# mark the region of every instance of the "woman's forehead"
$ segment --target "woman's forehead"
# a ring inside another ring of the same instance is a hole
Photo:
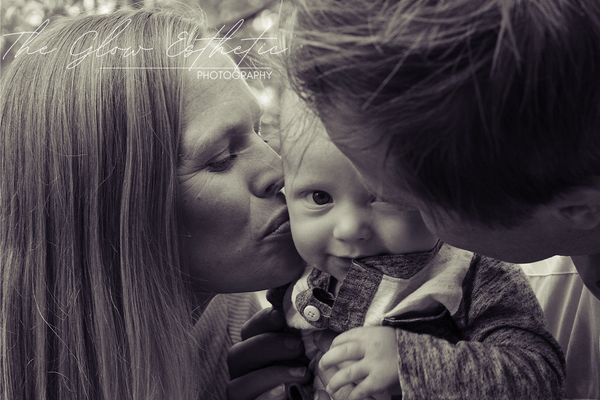
[[[183,151],[190,157],[195,157],[204,152],[216,143],[226,140],[229,136],[238,132],[247,132],[260,120],[261,110],[256,99],[243,79],[210,79],[198,74],[198,72],[213,71],[233,70],[235,64],[226,56],[218,54],[206,59],[203,65],[208,69],[186,69],[183,90],[183,105],[182,136]]]
[[[211,99],[215,97],[221,97],[220,95],[228,94],[233,97],[238,94],[254,99],[246,82],[242,78],[238,67],[229,56],[218,53],[213,54],[207,53],[195,58],[190,56],[186,61],[187,68],[184,71],[184,84],[186,97]]]
[[[237,79],[193,80],[191,77],[186,83],[183,90],[184,106],[184,115],[187,117],[198,116],[203,114],[226,113],[222,115],[224,116],[242,112],[252,118],[258,118],[262,112],[259,104],[247,85],[243,80]]]
[[[194,64],[191,68],[185,70],[185,75],[183,92],[184,104],[184,113],[187,119],[195,115],[221,113],[229,111],[229,115],[239,113],[248,113],[251,118],[255,118],[262,113],[259,105],[246,82],[237,74],[231,74],[235,71],[238,71],[237,67],[228,56],[217,53],[204,56],[194,63],[190,61],[188,64]],[[228,74],[222,74],[225,70]]]

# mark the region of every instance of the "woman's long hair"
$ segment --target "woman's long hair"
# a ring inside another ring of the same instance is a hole
[[[195,397],[196,351],[189,334],[192,323],[190,299],[179,263],[175,206],[177,150],[179,144],[183,57],[172,56],[185,47],[178,39],[178,34],[202,35],[201,21],[194,21],[171,11],[121,11],[110,15],[82,17],[54,23],[29,45],[31,53],[45,45],[50,54],[20,54],[3,74],[0,90],[0,265],[1,332],[0,397],[6,399],[190,399]],[[115,38],[99,51],[94,53],[111,34]],[[77,66],[74,62],[82,52],[90,52]],[[145,48],[134,55],[113,48],[136,50]],[[116,26],[127,27],[115,35]]]

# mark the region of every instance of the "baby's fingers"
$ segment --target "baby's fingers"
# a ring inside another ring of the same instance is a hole
[[[360,363],[353,363],[351,365],[336,372],[329,381],[327,385],[327,391],[330,393],[336,393],[334,397],[339,398],[337,393],[336,392],[346,385],[357,384],[361,381],[368,376],[369,371],[365,366]]]
[[[337,391],[331,395],[331,400],[347,400],[351,393],[355,385],[352,384],[344,386]]]
[[[384,391],[386,388],[381,387],[377,387],[377,383],[368,377],[356,384],[350,394],[345,398],[348,400],[360,400],[375,399],[375,395]]]
[[[353,361],[362,359],[364,356],[364,352],[362,347],[356,343],[352,342],[332,348],[324,354],[319,363],[319,368],[324,370],[332,367],[337,366],[341,363],[347,361]]]
[[[331,347],[339,346],[349,342],[356,341],[363,341],[365,338],[365,333],[368,327],[358,327],[349,330],[338,335],[334,338],[331,344]]]

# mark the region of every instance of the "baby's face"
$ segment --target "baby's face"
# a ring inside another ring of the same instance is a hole
[[[296,146],[290,150],[287,158],[284,152],[285,189],[293,238],[297,249],[302,257],[312,265],[331,274],[339,280],[343,279],[350,264],[350,259],[383,254],[398,254],[430,250],[435,244],[437,239],[427,230],[417,209],[401,209],[394,205],[380,201],[371,194],[361,182],[361,178],[345,156],[326,138],[324,132],[319,132],[304,146]]]

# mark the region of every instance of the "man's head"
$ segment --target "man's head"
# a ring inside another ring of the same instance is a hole
[[[511,1],[461,0],[450,2],[427,0],[396,1],[353,1],[347,2],[303,0],[298,7],[289,69],[294,86],[321,116],[333,142],[347,155],[372,189],[386,200],[411,204],[421,209],[428,226],[447,242],[506,260],[524,262],[559,254],[588,254],[600,252],[600,81],[596,78],[600,63],[600,4],[595,0],[565,1]]]

